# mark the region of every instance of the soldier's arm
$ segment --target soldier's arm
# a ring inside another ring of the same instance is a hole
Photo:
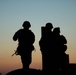
[[[13,39],[15,41],[18,39],[19,31],[18,31],[14,34]]]
[[[13,37],[13,40],[16,41],[17,40],[16,33],[15,33]]]
[[[67,44],[67,39],[62,35],[61,34],[61,38],[64,44]]]
[[[33,44],[35,41],[35,35],[30,29],[31,35],[31,43]]]
[[[33,44],[35,41],[35,36],[33,32],[32,36],[33,34]]]

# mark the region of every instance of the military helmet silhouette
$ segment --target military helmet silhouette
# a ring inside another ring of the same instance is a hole
[[[23,25],[21,26],[29,28],[31,27],[31,25],[29,21],[24,21]]]
[[[51,28],[52,30],[53,26],[52,23],[48,22],[47,24],[46,22],[46,28]]]
[[[60,33],[60,27],[55,27],[57,28],[54,28],[53,32],[56,33]]]

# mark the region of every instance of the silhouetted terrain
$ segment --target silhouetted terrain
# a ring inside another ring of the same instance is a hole
[[[41,70],[34,69],[31,69],[31,68],[27,70],[23,69],[18,69],[10,72],[5,75],[50,75],[48,74],[52,75],[56,74],[57,75],[57,74],[61,75],[66,74],[64,75],[68,74],[67,75],[69,74],[74,75],[76,74],[76,64],[69,64],[65,70],[56,72],[55,71],[53,72],[52,73],[51,68],[49,68],[50,72],[51,73],[44,72],[46,71],[42,72]]]
[[[72,63],[68,65],[65,71],[65,73],[72,74],[72,75],[76,74],[76,64],[72,64]]]
[[[22,69],[19,69],[12,71],[6,74],[7,75],[41,75],[41,71],[36,69],[27,69],[29,70]]]

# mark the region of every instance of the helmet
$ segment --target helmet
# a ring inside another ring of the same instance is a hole
[[[31,27],[31,25],[29,21],[24,21],[23,25],[21,26],[29,28]]]
[[[47,24],[46,22],[46,28],[51,28],[52,30],[53,26],[52,23],[48,22]]]
[[[60,33],[60,27],[55,27],[57,28],[54,28],[53,32],[56,33]]]

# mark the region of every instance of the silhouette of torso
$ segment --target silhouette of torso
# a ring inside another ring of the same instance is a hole
[[[66,38],[62,35],[60,35],[60,33],[59,28],[55,28],[54,30],[56,31],[52,32],[50,29],[50,31],[45,29],[44,33],[42,34],[44,34],[41,38],[39,42],[41,53],[42,51],[42,59],[43,65],[42,63],[43,67],[43,70],[50,73],[51,70],[52,72],[55,71],[60,71],[60,69],[64,68],[65,65],[67,61],[66,58],[66,53],[65,52],[67,48],[67,44],[66,46],[67,42]]]
[[[29,66],[31,62],[31,53],[34,49],[34,48],[33,44],[35,40],[35,36],[33,32],[31,30],[21,29],[17,31],[13,37],[13,40],[17,40],[17,38],[19,43],[17,49],[18,55],[22,56],[21,57],[22,62],[23,66],[23,68],[29,68]]]
[[[54,45],[54,51],[55,53],[54,54],[55,54],[55,58],[54,59],[57,59],[55,60],[56,63],[55,66],[56,66],[56,70],[60,70],[61,68],[63,68],[66,62],[66,54],[65,52],[67,48],[67,45],[66,44],[67,44],[67,41],[66,38],[63,35],[61,35],[58,33],[59,32],[57,28],[57,31],[55,31],[55,33],[53,33],[53,39],[54,39],[53,45]],[[58,32],[57,32],[58,31]]]
[[[41,38],[39,42],[40,48],[42,55],[42,63],[43,71],[44,71],[48,72],[51,66],[52,61],[51,63],[50,59],[51,61],[52,51],[52,46],[53,48],[52,43],[52,33],[51,29],[46,29],[45,27],[45,30],[42,26],[42,31],[43,33]]]

